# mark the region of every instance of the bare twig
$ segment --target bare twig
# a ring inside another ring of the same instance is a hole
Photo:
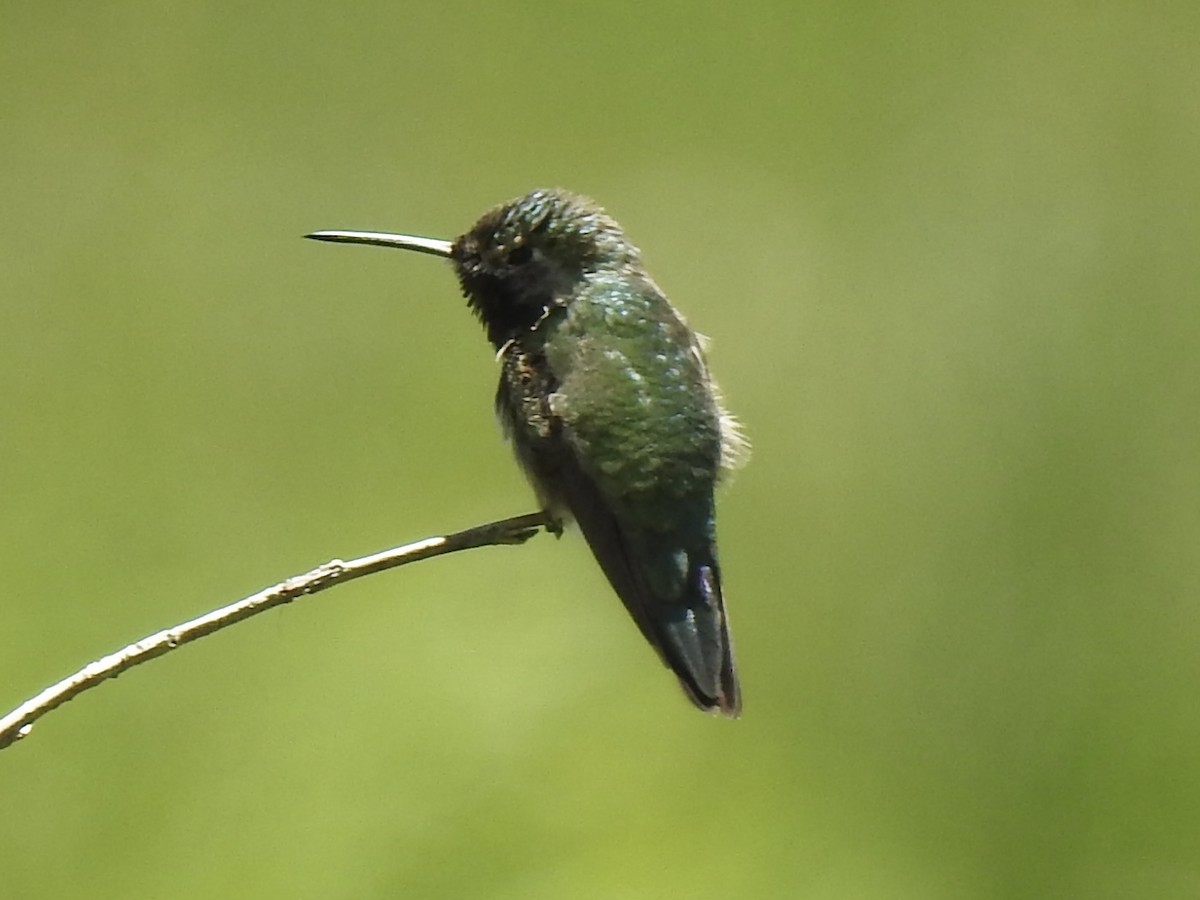
[[[482,546],[524,543],[542,527],[554,529],[558,526],[543,513],[535,513],[490,523],[445,536],[435,537],[349,561],[333,560],[303,575],[295,576],[246,598],[169,629],[157,632],[87,665],[72,675],[49,687],[0,719],[0,750],[27,736],[38,718],[83,692],[133,667],[228,626],[307,594],[312,594],[354,579],[429,557]]]

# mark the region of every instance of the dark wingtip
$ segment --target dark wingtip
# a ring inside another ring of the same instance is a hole
[[[666,664],[674,671],[690,700],[699,708],[731,718],[738,718],[742,708],[741,697],[718,570],[710,548],[699,560],[693,556],[686,603],[661,604],[652,609],[658,648]]]
[[[722,697],[718,711],[727,718],[734,719],[740,718],[742,711],[742,701],[740,687],[734,674],[731,669],[728,674],[728,682],[724,685],[725,691]]]
[[[698,690],[698,686],[677,673],[680,685],[691,702],[698,708],[710,714],[718,714],[730,719],[740,718],[742,711],[742,702],[740,686],[731,662],[721,673],[721,691],[716,697],[708,696]]]

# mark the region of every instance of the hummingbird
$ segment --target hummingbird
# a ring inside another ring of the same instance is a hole
[[[720,478],[744,461],[749,448],[735,419],[726,412],[706,361],[705,344],[646,272],[641,253],[614,219],[592,200],[560,189],[538,189],[491,209],[455,241],[381,232],[319,231],[306,238],[405,249],[450,259],[466,300],[494,347],[501,372],[494,405],[503,431],[555,531],[574,519],[605,576],[640,630],[698,708],[736,718],[742,707],[716,549],[714,492]]]

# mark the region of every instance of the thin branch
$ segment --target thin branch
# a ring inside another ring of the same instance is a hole
[[[29,735],[37,719],[81,693],[142,663],[264,611],[351,580],[422,559],[466,549],[499,544],[521,544],[534,535],[542,526],[554,531],[558,525],[543,513],[533,513],[486,524],[452,534],[428,539],[349,561],[333,560],[305,574],[293,577],[253,595],[172,628],[157,632],[87,665],[72,675],[49,687],[0,719],[0,750]]]

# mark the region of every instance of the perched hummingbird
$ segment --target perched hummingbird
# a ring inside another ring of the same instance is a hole
[[[640,253],[615,221],[590,199],[559,190],[536,190],[486,212],[470,230],[453,241],[375,232],[321,231],[307,238],[400,248],[450,258],[468,304],[484,326],[502,368],[494,405],[504,430],[543,507],[557,521],[574,518],[606,576],[641,631],[698,707],[737,716],[740,700],[715,544],[714,488],[720,476],[739,463],[749,449],[732,417],[725,412],[705,360],[702,342],[645,271]]]

